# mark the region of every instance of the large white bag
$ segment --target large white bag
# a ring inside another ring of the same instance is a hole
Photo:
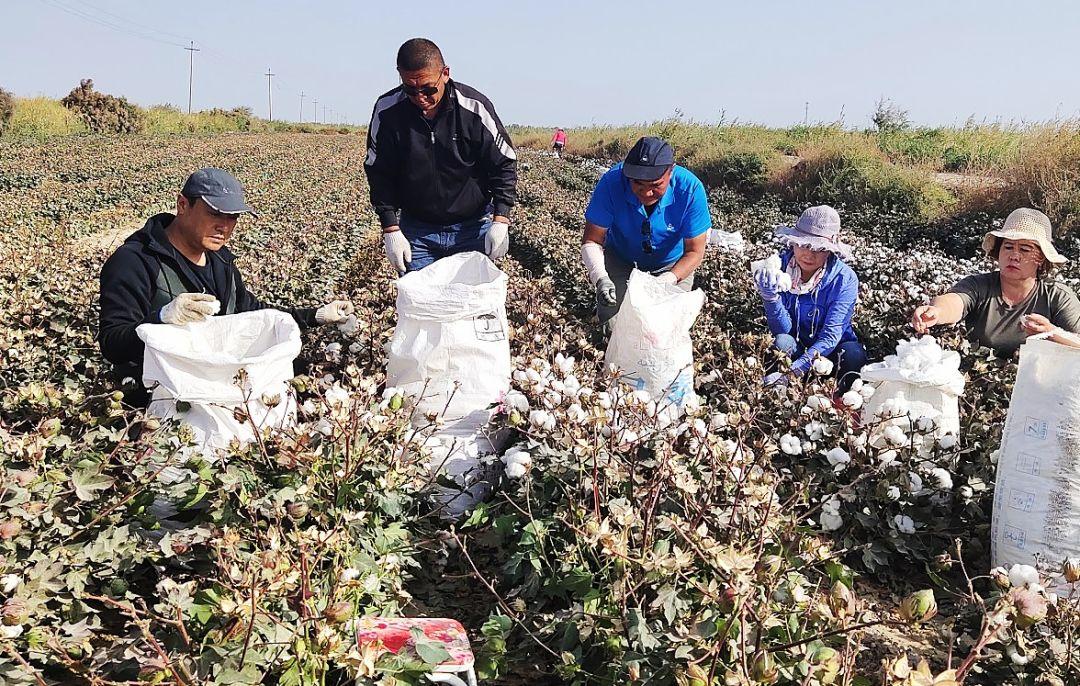
[[[181,326],[165,324],[143,324],[135,330],[145,344],[142,382],[152,393],[148,413],[165,418],[176,417],[193,428],[198,443],[208,448],[225,448],[233,438],[246,442],[254,439],[252,424],[260,428],[283,428],[295,424],[296,406],[287,384],[293,376],[292,362],[301,350],[300,330],[292,317],[284,312],[268,309],[214,318]],[[233,416],[236,409],[246,409],[251,415],[251,421],[242,421]],[[246,371],[246,386],[242,389],[235,380],[241,369]]]
[[[468,510],[487,493],[489,472],[482,463],[496,452],[498,446],[483,432],[492,415],[492,408],[509,389],[512,370],[505,304],[509,277],[482,253],[468,252],[444,258],[421,270],[406,274],[397,281],[397,325],[388,347],[387,383],[418,399],[413,422],[419,426],[427,425],[426,414],[438,415],[445,424],[431,438],[432,467],[455,481],[461,488],[436,487],[434,497],[446,509],[444,514],[453,518]]]
[[[706,299],[701,290],[685,291],[676,285],[665,283],[647,273],[634,270],[629,279],[625,298],[615,319],[605,356],[605,363],[619,367],[622,373],[621,379],[637,390],[646,391],[662,411],[680,408],[695,395],[693,384],[693,348],[689,332]]]
[[[1036,555],[1042,572],[1059,572],[1063,557],[1080,557],[1080,350],[1044,340],[1028,340],[1020,349],[1019,367],[1004,428],[998,463],[992,525],[992,565],[1036,564]]]
[[[958,398],[964,391],[965,379],[960,369],[960,353],[941,349],[931,336],[922,338],[898,342],[896,355],[889,355],[882,362],[865,365],[859,373],[864,382],[877,384],[875,392],[863,407],[863,423],[869,425],[878,420],[893,417],[910,423],[924,416],[935,421],[933,436],[939,438],[947,434],[958,436],[960,427]],[[896,405],[905,408],[901,417],[887,408]]]

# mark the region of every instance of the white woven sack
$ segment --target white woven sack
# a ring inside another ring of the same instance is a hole
[[[958,397],[949,391],[937,386],[922,386],[899,380],[881,381],[875,388],[874,394],[868,399],[863,407],[862,422],[868,426],[874,423],[874,418],[888,400],[895,399],[906,401],[909,407],[909,418],[913,422],[924,415],[935,419],[935,436],[940,438],[946,434],[959,435],[960,426]],[[863,380],[867,381],[864,370]]]
[[[508,276],[482,253],[468,252],[441,259],[426,268],[406,274],[397,281],[397,325],[388,347],[387,384],[418,398],[416,420],[420,423],[427,412],[438,415],[461,430],[477,429],[490,421],[490,407],[509,389],[512,372],[505,305]]]
[[[234,439],[244,442],[254,440],[253,427],[281,429],[295,424],[296,406],[288,385],[293,376],[292,363],[301,350],[300,330],[291,316],[283,312],[268,309],[212,318],[180,326],[167,324],[143,324],[135,330],[145,344],[143,382],[152,392],[148,413],[164,418],[179,418],[194,430],[197,442],[208,448],[224,448]],[[233,415],[237,408],[250,412],[251,421],[240,421]],[[246,370],[246,385],[242,389],[235,381],[241,369]],[[264,404],[263,399],[277,398],[277,403]]]
[[[1008,566],[1015,564],[1037,565],[1043,573],[1058,573],[1064,557],[1080,557],[1080,350],[1044,340],[1029,340],[1020,349],[1019,367],[1004,429],[998,464],[992,525],[992,564]]]
[[[647,273],[634,270],[629,279],[625,298],[615,319],[605,356],[605,363],[618,367],[622,373],[621,379],[637,390],[645,391],[662,411],[672,408],[681,408],[694,395],[693,370],[693,349],[690,330],[704,303],[705,295],[701,290],[686,291],[673,284],[667,284]]]

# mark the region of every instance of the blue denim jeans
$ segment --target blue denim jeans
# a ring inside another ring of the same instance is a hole
[[[859,376],[859,372],[867,361],[867,355],[864,347],[858,340],[841,342],[836,349],[826,357],[834,363],[833,375],[838,378],[838,391],[842,393],[848,391],[855,380]],[[787,334],[777,334],[774,343],[775,348],[784,353],[794,360],[801,356],[805,352],[795,338]]]
[[[486,236],[492,222],[492,217],[490,213],[475,219],[448,225],[441,225],[424,222],[408,216],[403,213],[400,218],[400,229],[411,245],[412,260],[405,265],[408,272],[419,270],[442,258],[462,252],[475,251],[486,254],[485,243]]]

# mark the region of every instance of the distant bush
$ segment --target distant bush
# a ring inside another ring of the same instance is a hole
[[[774,189],[786,197],[803,202],[824,203],[855,206],[870,205],[886,210],[922,219],[932,219],[941,216],[955,200],[950,193],[933,181],[928,172],[898,166],[890,162],[873,144],[872,139],[865,139],[860,145],[833,142],[805,152],[802,161],[796,166],[777,175],[773,180]]]
[[[910,125],[908,111],[901,108],[889,99],[881,98],[876,104],[875,111],[871,117],[871,121],[879,132],[892,132],[906,130]]]
[[[124,98],[94,91],[92,79],[84,79],[66,97],[61,100],[61,104],[79,115],[90,130],[95,133],[114,133],[118,134],[137,133],[142,130],[143,125],[141,109]]]
[[[1073,231],[1080,225],[1080,122],[1067,122],[1041,127],[1023,138],[1013,158],[1004,166],[1002,176],[1009,184],[996,196],[997,204],[1003,211],[1020,206],[1031,206],[1044,210],[1054,222],[1060,236]]]
[[[0,88],[0,133],[3,133],[8,126],[13,114],[15,105],[15,99],[12,93]]]
[[[732,153],[704,160],[693,166],[693,170],[705,184],[710,186],[723,185],[742,191],[752,191],[760,189],[766,180],[768,165],[764,156],[755,152],[732,152]]]
[[[16,99],[12,115],[4,131],[4,136],[15,137],[42,138],[54,136],[61,136],[85,133],[87,129],[79,116],[62,106],[59,101],[44,97]]]

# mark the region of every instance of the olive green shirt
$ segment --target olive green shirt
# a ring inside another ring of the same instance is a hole
[[[1012,306],[1005,303],[1001,292],[1000,273],[998,271],[966,277],[953,286],[949,292],[958,295],[964,303],[963,322],[968,328],[971,340],[994,349],[996,355],[1007,357],[1013,355],[1028,336],[1021,327],[1022,318],[1028,314],[1039,314],[1047,317],[1052,324],[1072,333],[1080,333],[1080,301],[1074,291],[1063,283],[1050,278],[1038,279],[1036,286],[1025,300]]]

